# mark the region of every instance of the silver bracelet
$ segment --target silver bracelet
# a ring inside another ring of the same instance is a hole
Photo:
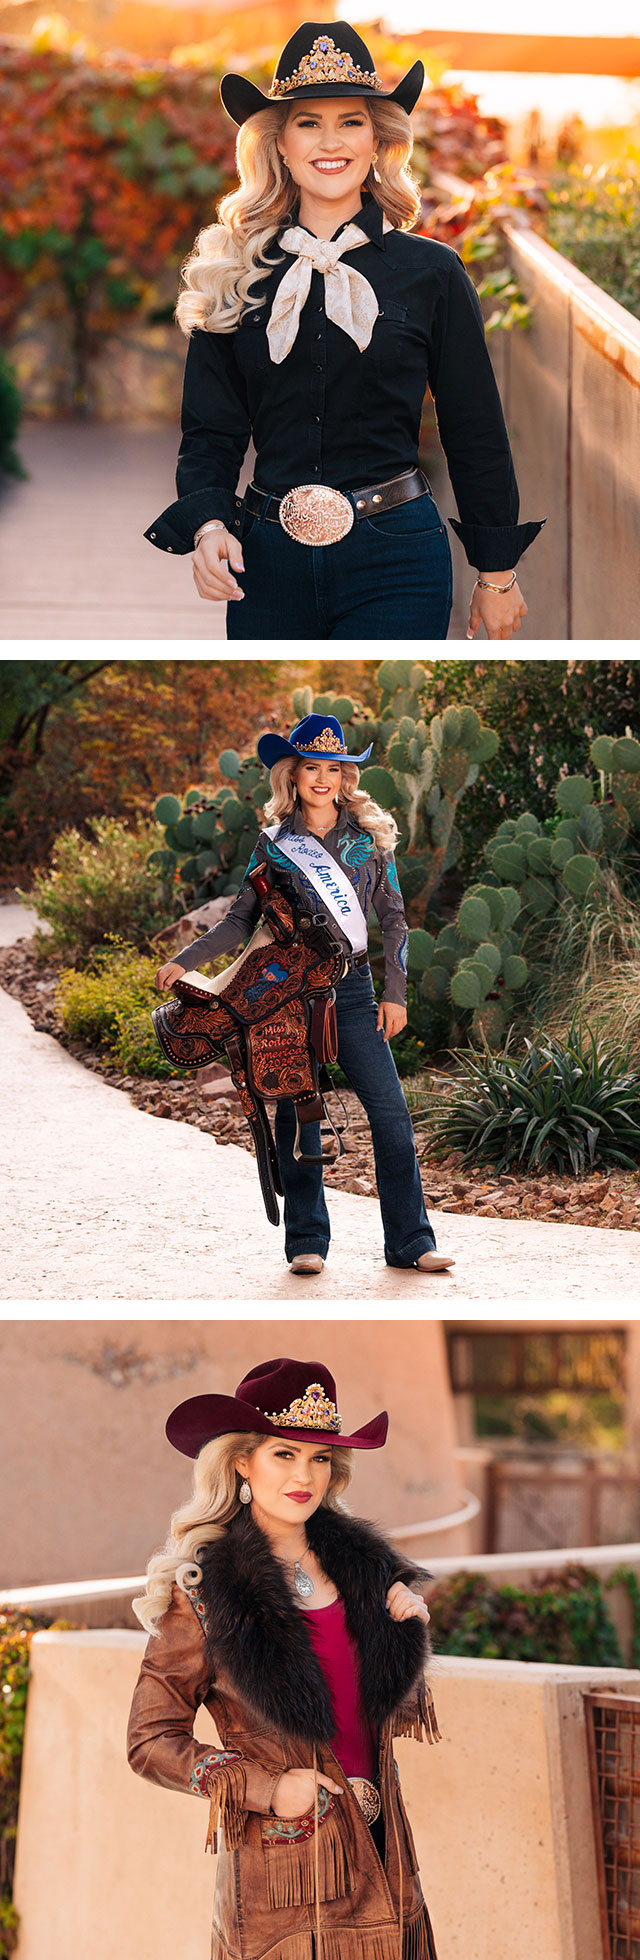
[[[197,547],[201,539],[206,533],[216,529],[226,529],[224,522],[220,520],[213,520],[207,522],[201,526],[194,536],[194,549]]]
[[[516,581],[518,572],[514,570],[507,585],[499,585],[483,578],[481,574],[478,574],[476,582],[481,588],[492,590],[499,593],[506,593],[512,588]]]

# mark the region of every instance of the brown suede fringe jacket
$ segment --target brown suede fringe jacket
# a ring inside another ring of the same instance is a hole
[[[174,1584],[172,1602],[146,1648],[129,1720],[128,1757],[133,1770],[168,1788],[207,1797],[210,1804],[209,1843],[216,1851],[218,1829],[222,1834],[215,1892],[211,1960],[437,1960],[433,1936],[421,1890],[416,1856],[392,1751],[392,1737],[439,1738],[432,1700],[423,1678],[428,1642],[423,1621],[392,1622],[384,1604],[388,1587],[399,1579],[409,1583],[422,1576],[366,1524],[321,1506],[307,1525],[308,1540],[344,1602],[346,1624],[359,1652],[362,1701],[379,1737],[379,1782],[386,1843],[384,1867],[356,1798],[331,1748],[334,1719],[327,1684],[281,1566],[249,1511],[239,1513],[219,1539],[202,1549],[200,1582],[186,1592]],[[280,1821],[270,1810],[271,1796],[283,1769],[312,1766],[343,1786],[343,1795],[334,1798],[316,1782],[315,1808],[302,1820]],[[193,1723],[201,1703],[212,1715],[223,1748],[211,1748],[193,1738]]]

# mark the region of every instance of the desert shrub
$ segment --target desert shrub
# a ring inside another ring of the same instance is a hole
[[[588,892],[581,907],[565,906],[558,911],[547,933],[544,920],[539,922],[532,953],[538,978],[537,991],[532,991],[529,1004],[534,1020],[543,1018],[547,1032],[563,1039],[576,1013],[608,1045],[627,1049],[632,1067],[640,1070],[640,910],[632,887],[634,880],[631,866],[601,864],[597,886]]]
[[[37,873],[27,902],[35,907],[39,917],[50,926],[50,934],[37,936],[40,949],[51,955],[72,955],[77,964],[88,959],[93,949],[116,935],[140,947],[165,924],[172,909],[172,887],[159,869],[148,869],[148,856],[163,836],[156,823],[145,823],[133,830],[117,819],[98,817],[89,820],[90,837],[83,837],[77,829],[65,831],[55,841],[50,869]]]
[[[464,1158],[492,1167],[498,1173],[517,1167],[529,1172],[570,1169],[578,1177],[597,1165],[634,1168],[640,1161],[640,1073],[629,1070],[628,1055],[616,1046],[609,1046],[576,1023],[570,1030],[565,1044],[543,1033],[525,1044],[525,1057],[513,1061],[507,1050],[495,1055],[473,1049],[456,1053],[459,1072],[446,1099],[427,1099],[427,1135],[429,1152],[459,1150]]]
[[[569,1564],[562,1573],[549,1575],[527,1589],[514,1585],[494,1585],[486,1575],[461,1571],[438,1583],[429,1598],[432,1637],[436,1652],[477,1657],[594,1666],[623,1666],[621,1649],[598,1575],[587,1568]]]
[[[70,1040],[82,1040],[92,1047],[106,1051],[113,1062],[128,1074],[166,1078],[183,1075],[184,1071],[172,1068],[163,1055],[156,1039],[150,1013],[160,998],[153,984],[159,960],[142,955],[133,945],[119,945],[95,954],[91,967],[82,970],[66,969],[61,972],[57,992],[57,1004],[65,1032]]]

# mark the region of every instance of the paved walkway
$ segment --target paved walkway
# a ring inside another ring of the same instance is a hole
[[[27,421],[20,435],[20,451],[30,477],[24,483],[5,478],[0,493],[0,639],[9,640],[49,639],[207,641],[225,640],[225,605],[200,601],[193,582],[190,556],[171,556],[152,547],[142,535],[154,517],[173,499],[177,437],[173,426],[133,428],[108,423]],[[449,637],[464,638],[464,624],[456,612]],[[435,495],[442,495],[437,478],[432,471]]]
[[[192,1126],[149,1116],[73,1058],[48,1035],[36,1031],[18,1002],[0,991],[0,1037],[3,1059],[4,1224],[0,1297],[6,1301],[137,1301],[206,1303],[215,1311],[231,1300],[253,1308],[262,1303],[397,1301],[405,1317],[462,1313],[507,1302],[544,1312],[578,1302],[581,1311],[631,1311],[637,1303],[638,1247],[636,1234],[551,1224],[433,1214],[439,1242],[458,1259],[452,1274],[427,1276],[388,1269],[383,1259],[378,1201],[328,1191],[334,1246],[321,1278],[292,1278],[284,1260],[283,1237],[266,1222],[253,1160],[237,1146],[222,1146]],[[12,907],[0,907],[3,942],[10,943]]]

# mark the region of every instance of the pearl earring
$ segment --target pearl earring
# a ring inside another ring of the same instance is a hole
[[[252,1500],[252,1493],[251,1486],[245,1478],[240,1487],[239,1494],[240,1502],[244,1505],[250,1504]]]

